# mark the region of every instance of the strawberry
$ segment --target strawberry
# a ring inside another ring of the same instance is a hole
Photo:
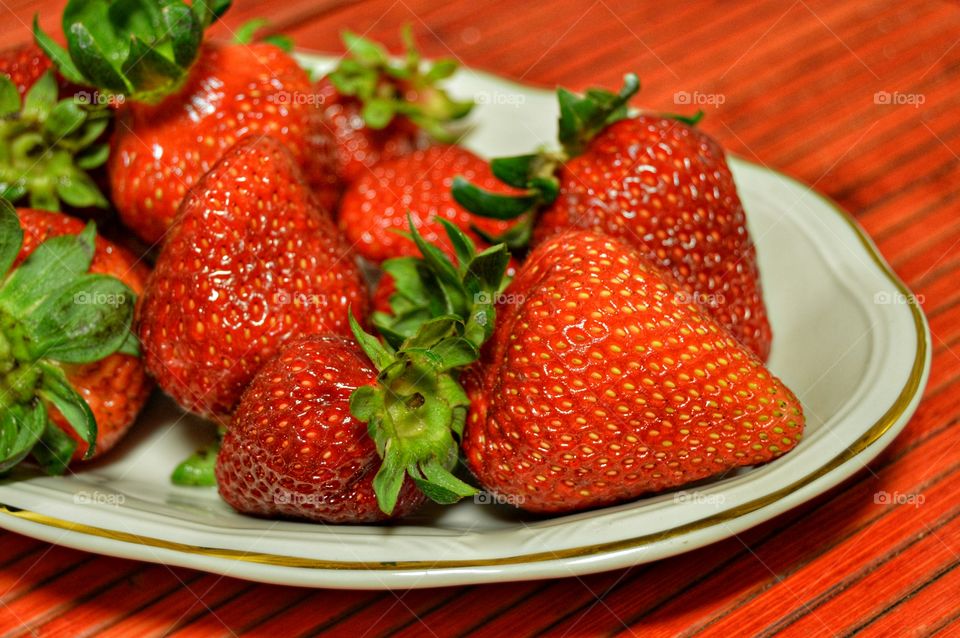
[[[406,26],[403,31],[406,53],[403,63],[394,62],[384,48],[379,44],[345,30],[342,35],[347,55],[334,70],[317,84],[317,93],[322,104],[323,122],[336,140],[338,176],[346,185],[367,174],[368,170],[381,161],[398,157],[426,147],[434,139],[450,143],[458,137],[448,124],[467,115],[473,106],[471,101],[455,101],[436,84],[451,75],[458,66],[453,60],[445,59],[424,66],[410,29]]]
[[[285,516],[334,523],[379,521],[388,517],[378,506],[373,481],[381,462],[366,425],[350,414],[350,397],[357,388],[376,384],[377,372],[356,342],[337,336],[308,336],[293,341],[282,350],[279,356],[264,366],[245,391],[221,447],[216,468],[217,485],[224,500],[240,512],[264,516]],[[403,483],[392,514],[398,517],[410,514],[422,504],[424,497],[409,477]]]
[[[34,84],[51,66],[51,62],[41,49],[33,43],[26,43],[0,51],[0,74],[9,78],[22,98]]]
[[[350,251],[337,234],[332,221],[317,204],[290,152],[278,141],[268,137],[247,138],[236,145],[189,192],[163,246],[139,309],[139,330],[147,367],[162,388],[186,409],[208,417],[225,417],[234,409],[242,391],[262,364],[274,356],[286,340],[305,334],[349,334],[348,308],[363,316],[366,308],[366,288]]]
[[[531,188],[526,197],[531,206],[519,207],[529,226],[534,205],[543,209],[532,233],[535,245],[564,230],[580,228],[601,232],[630,242],[650,259],[673,273],[692,300],[703,305],[741,342],[765,360],[770,351],[771,333],[763,300],[755,249],[748,231],[744,212],[721,146],[694,126],[696,119],[648,114],[626,117],[624,104],[639,88],[635,76],[628,76],[626,85],[618,96],[592,89],[584,98],[559,89],[561,153],[500,159],[513,172],[507,182]],[[498,211],[498,205],[475,201],[479,191],[461,183],[459,193],[473,212]],[[494,166],[502,176],[507,168]]]
[[[447,226],[451,243],[457,246],[458,266],[418,235],[411,222],[411,231],[423,254],[408,274],[418,282],[402,281],[401,288],[441,289],[448,304],[421,315],[419,319],[397,317],[380,341],[352,324],[355,341],[335,336],[308,336],[291,342],[256,374],[240,401],[217,458],[216,476],[222,498],[239,511],[260,516],[276,515],[338,523],[370,522],[410,514],[424,501],[424,496],[446,504],[476,491],[450,474],[458,457],[455,438],[460,435],[467,408],[466,395],[457,380],[459,370],[476,360],[479,348],[492,331],[495,319],[492,294],[499,290],[508,257],[502,245],[477,254],[471,242],[451,224]]]
[[[453,199],[450,189],[455,177],[462,175],[484,188],[508,195],[518,191],[505,186],[494,177],[485,161],[469,151],[457,146],[437,145],[399,158],[381,162],[347,188],[341,201],[338,219],[340,229],[354,245],[359,255],[377,264],[385,259],[416,254],[416,246],[397,231],[405,230],[408,211],[413,217],[414,223],[427,242],[438,243],[449,255],[453,253],[438,219],[447,219],[469,235],[477,244],[488,245],[471,227],[474,222],[479,232],[485,236],[500,235],[510,229],[509,222],[473,216]]]
[[[511,497],[528,511],[547,513],[568,512],[612,504],[717,475],[734,468],[767,462],[791,450],[801,437],[804,422],[799,401],[749,350],[737,343],[723,326],[691,301],[670,274],[646,259],[644,253],[616,239],[586,231],[572,231],[552,237],[534,249],[505,294],[500,320],[478,366],[464,381],[472,402],[462,444],[468,466],[486,489]]]
[[[0,291],[0,398],[4,414],[0,424],[0,472],[7,471],[30,454],[51,474],[63,473],[71,460],[89,459],[110,449],[133,423],[151,389],[131,329],[135,291],[141,291],[147,272],[127,251],[97,236],[94,226],[60,214],[28,209],[13,210],[8,203],[0,199],[0,271],[7,273]]]
[[[332,138],[320,123],[320,112],[309,76],[291,56],[272,43],[200,43],[205,28],[229,6],[229,2],[143,1],[123,12],[111,11],[108,0],[81,3],[73,0],[66,6],[64,24],[69,54],[37,30],[38,41],[69,80],[96,87],[118,104],[116,129],[112,137],[108,169],[113,201],[123,222],[147,243],[160,242],[186,193],[234,143],[245,136],[271,135],[289,147],[323,206],[331,209],[337,195]],[[76,5],[91,5],[80,12]]]

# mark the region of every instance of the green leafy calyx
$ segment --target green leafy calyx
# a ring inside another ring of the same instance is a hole
[[[396,279],[397,293],[391,301],[396,315],[378,314],[373,321],[382,335],[381,339],[367,333],[351,318],[351,325],[357,341],[378,370],[377,384],[358,388],[351,397],[351,413],[366,424],[383,462],[373,482],[381,510],[392,513],[405,477],[409,476],[424,494],[438,503],[452,503],[477,491],[452,474],[458,459],[458,443],[466,420],[469,400],[458,380],[459,370],[477,360],[480,348],[492,332],[495,321],[495,302],[501,289],[509,257],[505,244],[497,245],[478,254],[470,239],[449,222],[444,225],[457,254],[457,265],[421,237],[411,222],[411,236],[421,251],[422,257],[391,260],[384,269]]]
[[[44,470],[52,474],[64,473],[77,447],[76,441],[55,425],[48,415],[52,406],[62,415],[75,435],[87,444],[86,459],[95,453],[97,424],[87,403],[70,384],[67,374],[70,364],[92,363],[129,347],[134,301],[134,293],[116,278],[87,272],[94,254],[96,233],[92,223],[80,234],[54,237],[41,244],[15,269],[11,270],[23,243],[23,232],[15,211],[6,200],[0,199],[0,297],[0,466],[0,472],[6,472],[31,454]]]
[[[36,18],[34,22],[35,40],[57,67],[66,79],[77,84],[95,87],[106,94],[126,96],[135,101],[156,103],[180,89],[199,53],[205,29],[229,8],[231,0],[195,0],[189,4],[181,0],[70,0],[64,9],[62,24],[67,43],[66,50],[40,29]]]
[[[34,209],[60,210],[62,203],[77,208],[97,207],[107,208],[107,200],[87,172],[100,166],[106,161],[109,147],[102,138],[111,118],[111,112],[106,105],[98,104],[96,92],[79,91],[72,96],[58,101],[58,86],[53,73],[49,71],[38,79],[21,101],[11,80],[0,75],[0,196],[11,202],[23,202]]]
[[[459,135],[450,127],[450,123],[467,115],[473,107],[473,102],[454,99],[437,84],[452,75],[459,65],[452,59],[443,59],[428,63],[423,61],[414,41],[411,30],[408,25],[402,32],[406,51],[402,60],[393,59],[382,45],[348,31],[341,33],[347,54],[329,75],[329,80],[341,94],[354,97],[363,102],[362,115],[367,126],[373,129],[383,129],[398,116],[405,117],[439,141],[454,142]]]

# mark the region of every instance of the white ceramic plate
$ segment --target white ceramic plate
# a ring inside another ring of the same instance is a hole
[[[920,310],[853,220],[826,199],[782,174],[733,158],[732,165],[758,249],[766,299],[775,336],[770,366],[802,400],[808,419],[807,434],[797,449],[768,465],[691,489],[591,512],[548,519],[528,517],[506,506],[464,502],[452,507],[429,509],[418,517],[390,526],[334,526],[258,520],[237,515],[210,490],[173,487],[167,480],[176,463],[213,434],[209,425],[183,415],[165,399],[155,397],[130,439],[107,458],[68,477],[16,476],[0,483],[0,527],[55,543],[103,554],[191,567],[265,582],[341,588],[405,588],[559,577],[595,572],[655,560],[711,543],[760,523],[819,494],[857,471],[892,441],[914,411],[927,378],[930,356],[928,327]],[[554,95],[466,69],[453,78],[454,92],[478,100],[469,147],[485,155],[519,153],[554,140],[556,112]],[[306,56],[304,61],[323,67],[329,60]]]

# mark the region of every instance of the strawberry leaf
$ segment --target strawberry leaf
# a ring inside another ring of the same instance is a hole
[[[39,246],[14,272],[0,291],[0,306],[13,314],[19,315],[23,311],[35,307],[42,299],[74,278],[86,272],[89,268],[94,252],[95,226],[91,223],[78,235],[65,235],[51,238]]]
[[[13,207],[7,200],[0,198],[0,281],[3,280],[19,253],[23,240],[23,232],[18,218]]]
[[[42,436],[47,425],[47,416],[45,408],[42,402],[36,402],[31,406],[16,404],[9,406],[0,412],[0,474],[7,472],[22,461],[34,448]]]
[[[177,466],[171,476],[171,482],[176,485],[196,487],[213,486],[217,484],[215,474],[216,462],[220,447],[219,439],[212,444],[195,452]]]
[[[15,114],[21,110],[21,101],[19,91],[10,78],[5,75],[0,75],[0,118]]]
[[[99,274],[87,274],[76,278],[69,284],[49,296],[32,311],[26,323],[32,355],[66,363],[88,363],[100,360],[117,351],[128,338],[133,316],[134,296],[131,290],[116,278]]]
[[[47,71],[38,79],[25,95],[22,112],[24,116],[42,120],[47,118],[57,102],[58,87],[53,72]]]
[[[37,363],[43,373],[43,382],[38,394],[42,398],[57,408],[80,439],[87,443],[88,449],[84,457],[86,459],[91,458],[95,452],[97,433],[97,425],[90,407],[78,392],[71,386],[62,369],[53,364],[41,361]]]
[[[45,297],[68,281],[86,272],[89,268],[94,252],[95,227],[91,222],[80,235],[67,235],[51,238],[39,246],[14,272],[0,291],[0,306],[15,314],[20,310],[28,309],[34,307]]]
[[[37,443],[31,450],[33,456],[46,474],[54,476],[61,475],[65,473],[77,447],[77,442],[65,433],[48,419],[45,425],[42,435]]]
[[[61,46],[42,30],[39,25],[39,15],[35,15],[33,23],[33,31],[35,42],[58,69],[65,79],[75,84],[83,84],[87,81],[73,62],[68,51]]]

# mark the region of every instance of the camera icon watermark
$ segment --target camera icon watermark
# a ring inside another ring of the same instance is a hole
[[[925,300],[925,295],[904,294],[899,292],[879,291],[874,294],[873,301],[875,305],[922,305]]]
[[[706,93],[698,91],[689,92],[687,91],[676,91],[673,96],[674,104],[681,105],[711,106],[716,108],[725,103],[726,99],[725,94],[719,93]]]
[[[725,296],[721,293],[705,293],[697,291],[692,292],[684,290],[678,290],[675,295],[675,299],[677,303],[687,305],[691,304],[712,307],[717,307],[723,305],[725,301]]]
[[[122,494],[110,493],[106,493],[94,490],[95,491],[80,491],[73,496],[73,502],[77,505],[102,505],[114,507],[122,506],[126,502],[126,497]]]
[[[891,493],[884,490],[874,493],[874,503],[881,505],[911,505],[917,509],[924,504],[926,500],[924,494],[910,493],[903,493],[895,491]]]
[[[325,100],[322,94],[315,92],[293,91],[280,90],[266,95],[266,101],[281,106],[299,105],[318,106],[324,104]]]
[[[497,293],[484,292],[474,294],[474,304],[489,305],[489,304],[498,305],[507,305],[522,304],[525,299],[525,295]]]
[[[875,92],[873,100],[874,104],[881,105],[903,105],[912,106],[917,109],[926,102],[926,98],[925,94],[919,93],[908,93],[896,91],[891,92],[882,90]]]
[[[484,491],[480,491],[474,494],[473,500],[476,505],[509,505],[515,507],[520,507],[525,501],[524,495],[505,495],[494,492]]]
[[[726,496],[722,494],[712,494],[694,491],[680,491],[673,494],[672,500],[676,504],[685,504],[690,503],[714,506],[723,505],[726,501]]]
[[[124,305],[129,302],[127,295],[123,294],[107,293],[82,291],[75,294],[73,298],[73,303],[77,305],[103,305],[116,308]]]
[[[75,103],[79,105],[90,106],[105,106],[116,107],[125,103],[126,97],[121,94],[104,93],[97,90],[88,91],[82,90],[74,93],[73,98]]]
[[[526,103],[526,96],[520,93],[503,91],[479,91],[474,94],[474,100],[476,104],[483,105],[504,105],[518,107]]]
[[[315,506],[322,504],[323,500],[322,496],[317,494],[309,494],[282,492],[275,495],[274,499],[274,503],[278,505]]]

